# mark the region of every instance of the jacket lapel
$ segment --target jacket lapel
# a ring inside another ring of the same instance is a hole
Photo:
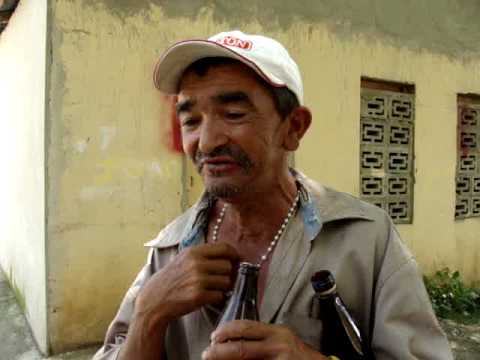
[[[273,255],[272,261],[269,268],[267,279],[267,283],[260,311],[260,317],[263,322],[267,323],[271,322],[282,305],[304,264],[309,254],[311,246],[311,242],[304,236],[303,225],[301,217],[297,214],[294,220],[278,243]]]
[[[324,224],[334,221],[349,219],[356,219],[371,220],[360,203],[352,197],[328,189],[297,174],[301,181],[302,196],[300,201],[301,205],[299,211],[278,243],[273,255],[268,274],[266,287],[260,311],[260,317],[263,322],[270,323],[275,317],[284,302],[288,294],[305,263],[309,255],[313,241],[317,238]]]

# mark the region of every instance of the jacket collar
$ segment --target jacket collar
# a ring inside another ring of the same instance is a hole
[[[308,178],[300,172],[297,172],[297,179],[307,191],[311,199],[311,203],[316,207],[323,223],[349,219],[354,219],[373,220],[373,218],[370,214],[369,207],[366,203],[351,195],[346,193],[337,191],[327,187]]]
[[[316,237],[326,223],[350,219],[374,220],[369,214],[367,206],[362,202],[350,195],[330,189],[308,178],[300,172],[292,169],[292,173],[295,177],[300,190],[300,212],[303,220],[305,233],[310,241]],[[208,213],[214,201],[205,192],[198,202],[160,231],[156,238],[146,243],[146,247],[163,248],[179,245],[180,249],[201,243],[208,224]]]

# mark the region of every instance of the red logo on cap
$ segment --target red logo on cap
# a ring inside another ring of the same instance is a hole
[[[251,50],[252,46],[252,42],[248,40],[244,40],[231,36],[226,36],[215,41],[218,43],[227,46],[233,47],[237,47],[244,50]]]

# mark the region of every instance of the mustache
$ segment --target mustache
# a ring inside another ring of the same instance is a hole
[[[205,162],[212,158],[220,156],[227,156],[231,158],[237,165],[246,171],[250,170],[253,167],[254,163],[246,153],[243,149],[238,146],[234,145],[223,145],[216,148],[209,153],[204,153],[199,150],[195,153],[194,162],[196,166],[199,171],[201,170]]]

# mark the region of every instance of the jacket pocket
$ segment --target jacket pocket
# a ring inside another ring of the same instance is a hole
[[[278,323],[288,327],[289,329],[305,343],[312,347],[312,348],[320,352],[320,342],[323,328],[323,324],[321,320],[309,317],[305,315],[295,313],[287,312],[281,316]]]

